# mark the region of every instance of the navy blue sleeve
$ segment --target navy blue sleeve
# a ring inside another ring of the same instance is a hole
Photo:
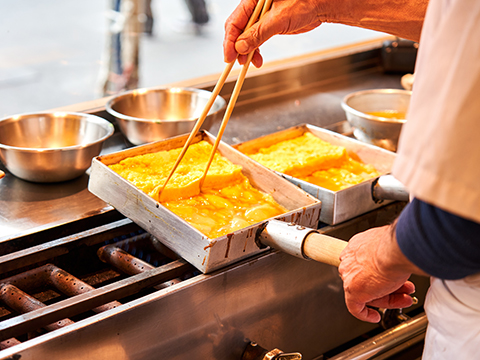
[[[418,267],[427,273],[435,277],[449,280],[460,279],[466,276],[480,272],[480,224],[457,216],[415,198],[402,212],[398,219],[396,227],[396,234],[398,245],[405,256]]]

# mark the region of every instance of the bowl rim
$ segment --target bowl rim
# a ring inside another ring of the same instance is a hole
[[[64,151],[80,150],[106,141],[114,133],[115,129],[113,124],[107,120],[97,115],[79,112],[61,111],[54,111],[50,112],[46,111],[47,112],[30,112],[13,115],[0,119],[0,124],[5,121],[19,117],[44,116],[51,116],[56,114],[58,116],[78,116],[84,118],[89,122],[95,123],[103,128],[107,131],[105,135],[98,139],[87,144],[67,146],[58,148],[43,148],[21,147],[4,144],[0,142],[0,149],[9,150],[37,153],[46,153]]]
[[[373,121],[387,123],[398,124],[402,124],[406,123],[407,119],[395,119],[376,116],[367,114],[353,108],[347,104],[348,100],[354,97],[360,96],[365,94],[376,93],[395,94],[412,95],[412,90],[397,89],[383,88],[378,89],[372,89],[362,90],[350,93],[345,96],[341,102],[341,106],[345,112],[349,112],[359,117]]]
[[[171,92],[177,92],[180,90],[192,93],[208,94],[208,99],[212,96],[213,92],[208,90],[192,87],[170,86],[163,86],[159,87],[138,88],[126,91],[113,96],[108,100],[105,106],[107,113],[121,120],[149,123],[164,123],[183,121],[196,121],[199,117],[192,117],[180,120],[156,119],[144,119],[123,114],[118,112],[111,107],[113,103],[121,98],[138,92],[141,94],[151,92],[163,91],[167,90]],[[226,107],[226,100],[218,94],[215,99],[214,103],[218,101],[221,103],[220,109],[214,112],[210,109],[207,115],[211,115],[220,111]]]

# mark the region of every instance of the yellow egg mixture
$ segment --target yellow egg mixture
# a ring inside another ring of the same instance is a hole
[[[406,112],[404,112],[393,110],[385,110],[383,111],[367,112],[368,115],[372,115],[378,117],[390,119],[401,120],[405,120],[406,118]]]
[[[216,153],[213,160],[206,178],[200,192],[199,182],[207,163],[212,147],[206,140],[190,146],[181,162],[159,198],[158,193],[162,187],[182,149],[175,149],[131,157],[109,166],[114,171],[182,218],[211,239],[222,236],[248,226],[288,211],[278,204],[271,195],[266,194],[252,187],[248,179],[241,173],[241,166],[233,164],[227,159]]]
[[[379,174],[373,166],[353,159],[348,154],[345,147],[333,145],[320,139],[311,133],[307,132],[300,136],[289,140],[283,141],[269,147],[260,149],[257,153],[247,155],[270,169],[289,175],[330,190],[337,191],[362,182],[369,179],[379,176]]]

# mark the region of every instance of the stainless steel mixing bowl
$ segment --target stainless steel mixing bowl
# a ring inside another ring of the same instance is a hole
[[[34,182],[57,182],[69,180],[78,177],[90,167],[92,158],[99,154],[105,140],[113,134],[114,128],[112,124],[106,120],[94,115],[68,112],[58,112],[54,113],[33,113],[23,114],[1,119],[0,124],[0,159],[11,173],[20,178]]]
[[[348,95],[342,101],[341,106],[345,110],[348,121],[353,128],[354,136],[361,141],[371,144],[376,145],[391,151],[396,151],[399,137],[402,127],[406,120],[402,119],[394,119],[370,115],[368,113],[375,112],[390,111],[407,112],[410,103],[411,91],[395,89],[375,89],[355,92]]]
[[[151,89],[138,89],[125,92],[114,97],[107,103],[106,108],[107,112],[114,116],[123,134],[133,145],[139,145],[191,132],[197,119],[201,114],[211,95],[210,91],[192,88],[153,88]],[[226,107],[226,101],[218,95],[204,122],[202,128],[208,130],[213,123],[222,116]]]

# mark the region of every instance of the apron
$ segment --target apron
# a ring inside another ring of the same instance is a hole
[[[444,210],[473,221],[480,223],[480,7],[480,1],[466,0],[430,0],[422,30],[415,72],[415,81],[407,121],[402,128],[397,155],[392,172],[409,190],[412,195]],[[449,281],[433,278],[425,303],[425,309],[429,322],[425,339],[424,360],[480,359],[480,273],[460,280]]]
[[[475,360],[480,359],[480,273],[458,280],[443,280],[436,278],[431,278],[431,286],[427,294],[425,305],[425,309],[429,323],[426,334],[424,351],[422,360],[450,360],[454,359],[465,360]]]
[[[480,1],[466,0],[431,0],[428,7],[422,31],[415,71],[415,80],[406,123],[403,125],[398,147],[397,157],[392,170],[393,175],[407,187],[412,195],[419,199],[459,216],[480,223],[480,67]]]

